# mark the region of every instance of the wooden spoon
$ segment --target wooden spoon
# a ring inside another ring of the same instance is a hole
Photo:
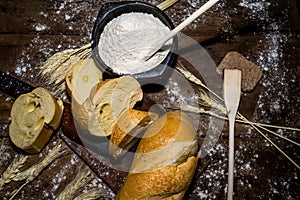
[[[220,0],[210,0],[207,2],[181,23],[162,38],[154,43],[155,46],[153,47],[149,53],[144,59],[146,61],[152,57],[163,45],[165,43],[183,29],[187,26],[198,17],[205,12]]]
[[[235,118],[238,108],[240,99],[241,89],[241,71],[237,69],[225,69],[224,72],[224,99],[228,117],[229,121],[229,157],[228,178],[228,187],[227,200],[232,200],[233,196],[234,163],[234,130]]]

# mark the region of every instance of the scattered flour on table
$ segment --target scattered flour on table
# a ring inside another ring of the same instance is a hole
[[[300,35],[293,35],[286,26],[288,25],[289,8],[288,7],[280,11],[282,16],[274,21],[274,17],[270,17],[270,10],[272,5],[272,1],[264,0],[265,1],[243,0],[238,5],[245,9],[245,19],[258,19],[259,25],[262,29],[264,33],[257,42],[257,45],[261,50],[256,53],[257,55],[254,61],[261,69],[263,72],[263,76],[260,82],[263,86],[263,91],[260,93],[255,112],[255,119],[264,123],[272,123],[274,120],[274,116],[278,115],[279,119],[284,118],[279,122],[282,124],[289,124],[291,120],[289,120],[295,116],[299,116],[299,111],[296,109],[290,109],[290,104],[299,104],[297,99],[298,98],[290,95],[291,91],[297,89],[297,71],[293,68],[289,67],[290,63],[289,60],[293,55],[285,55],[285,49],[289,48],[293,48],[296,53],[296,47],[290,47],[296,43],[291,42],[290,38],[300,37]],[[285,119],[282,115],[286,115]],[[249,52],[251,55],[253,52]],[[270,113],[272,117],[270,119]],[[293,107],[298,107],[294,105]]]
[[[163,61],[169,51],[168,49],[157,53],[146,62],[142,59],[147,56],[155,42],[166,35],[171,30],[166,26],[157,18],[150,14],[135,12],[132,13],[123,14],[112,20],[105,26],[103,31],[100,36],[98,46],[99,54],[103,61],[107,65],[115,72],[121,74],[133,74],[147,71],[153,68]],[[170,45],[172,40],[169,40],[165,45]]]
[[[52,175],[52,179],[50,181],[51,187],[52,185],[51,190],[45,191],[43,191],[44,198],[47,199],[55,199],[57,194],[57,190],[60,186],[60,184],[64,182],[67,178],[67,174],[68,176],[70,172],[70,170],[73,170],[73,166],[77,164],[79,160],[77,156],[74,154],[73,154],[70,159],[70,162],[65,162],[67,163],[63,165],[57,173]],[[50,169],[53,167],[55,167],[56,166],[52,164],[49,169]]]
[[[167,84],[166,83],[165,87],[167,94],[166,98],[163,103],[165,107],[180,106],[192,105],[194,106],[199,104],[197,104],[199,96],[197,95],[191,86],[189,87],[184,85],[180,85],[178,82],[178,80],[171,78]]]
[[[82,1],[80,2],[72,0],[64,0],[60,1],[54,1],[51,7],[47,8],[47,11],[41,10],[37,15],[39,20],[31,22],[32,31],[36,32],[35,36],[22,50],[21,54],[17,58],[18,62],[14,71],[17,76],[21,76],[33,81],[37,78],[36,74],[33,74],[40,65],[54,54],[64,50],[77,48],[89,43],[90,41],[92,27],[96,17],[97,9],[94,8],[101,2],[92,2]],[[68,28],[67,32],[61,32],[57,33],[57,29],[60,25]],[[68,37],[68,35],[75,35],[79,37],[82,36],[82,39],[72,37]],[[90,14],[86,15],[87,9]],[[49,37],[45,35],[49,33]]]
[[[34,27],[37,32],[46,30],[48,27],[47,26],[43,24],[38,23],[34,25]]]
[[[261,68],[263,72],[263,76],[261,82],[264,87],[264,91],[259,95],[256,111],[256,116],[255,117],[259,120],[264,120],[263,123],[271,123],[275,119],[269,117],[270,113],[274,116],[275,115],[279,115],[289,108],[290,103],[297,101],[296,97],[292,97],[289,95],[291,90],[298,89],[296,88],[297,78],[297,74],[293,72],[293,69],[286,67],[281,67],[288,64],[284,61],[287,59],[284,54],[283,49],[287,46],[289,35],[288,33],[280,33],[280,25],[275,23],[270,26],[274,32],[265,34],[264,38],[258,42],[259,45],[264,45],[266,42],[269,47],[268,49],[265,49],[260,52],[257,61],[256,61]],[[292,116],[297,116],[297,112],[299,114],[296,110],[290,110],[285,112]],[[281,120],[281,124],[288,124],[290,120],[288,118]]]
[[[204,25],[208,24],[213,21],[217,19],[218,27],[224,31],[231,31],[232,27],[231,26],[231,20],[229,15],[224,7],[227,1],[221,0],[208,10],[200,16],[187,26],[187,28],[192,30],[194,29],[201,30],[200,28]],[[169,15],[171,19],[176,19],[178,20],[174,21],[175,26],[182,22],[195,12],[198,9],[208,1],[204,0],[188,0],[186,1],[178,1],[176,4],[176,10],[173,11],[171,6],[167,11],[166,11]],[[218,19],[222,19],[223,20],[218,20]]]
[[[241,6],[247,9],[248,13],[249,16],[250,14],[250,18],[258,18],[261,20],[265,20],[267,19],[266,15],[268,14],[268,9],[271,4],[271,3],[265,0],[261,1],[246,0],[242,0],[239,4]]]
[[[5,102],[13,102],[15,100],[11,99],[13,98],[9,96],[5,98]]]
[[[8,150],[9,146],[7,144],[7,139],[5,138],[1,138],[0,143],[0,158],[1,156],[0,164],[0,168],[1,168],[3,164],[7,162],[11,157],[12,155],[11,156]]]
[[[271,47],[261,52],[256,62],[261,66],[265,76],[271,76],[276,75],[276,79],[272,81],[266,77],[261,83],[267,88],[266,92],[260,95],[258,105],[257,112],[264,114],[265,108],[271,108],[275,111],[282,108],[278,100],[278,94],[271,85],[278,82],[282,87],[280,94],[285,99],[286,80],[290,78],[295,80],[295,76],[290,76],[287,72],[282,70],[279,65],[282,54],[283,44],[288,40],[289,34],[274,33],[270,34],[265,33],[264,38]],[[74,39],[67,39],[62,36],[62,42],[52,41],[37,34],[36,36],[27,47],[24,47],[21,57],[18,61],[19,63],[15,70],[16,75],[31,78],[33,78],[32,72],[32,68],[37,66],[37,61],[44,61],[56,52],[60,51],[67,48],[75,48],[90,41],[88,36],[81,41],[74,42]],[[199,179],[203,181],[208,181],[217,188],[222,187],[226,184],[226,176],[227,158],[224,150],[226,146],[221,145],[215,148],[217,151],[212,151],[211,157],[220,151],[221,156],[221,160],[211,164],[209,170],[205,170]],[[76,13],[80,10],[85,8],[84,3],[69,4],[73,1],[69,1],[56,1],[53,9],[56,15],[51,15],[50,23],[55,23],[60,17],[72,21],[72,19],[79,16],[71,13]],[[258,18],[264,20],[268,19],[268,13],[269,1],[242,0],[239,5],[249,11],[244,15],[248,15],[248,18]],[[195,28],[199,25],[203,24],[207,21],[207,16],[228,18],[228,14],[222,10],[222,3],[208,11],[203,17],[196,20],[189,27]],[[178,12],[172,12],[169,16],[179,16],[183,19],[188,17],[196,8],[207,1],[201,0],[189,0],[187,1],[194,6],[189,7],[185,6],[179,8]],[[260,155],[255,153],[250,161],[245,161],[238,170],[244,173],[248,173],[251,168],[259,166],[256,162]],[[198,187],[192,192],[197,193],[199,199],[216,199],[215,195],[210,193],[211,188],[207,189],[204,187]],[[167,88],[172,96],[170,100],[174,101],[185,102],[185,99],[177,95],[180,91],[171,87]],[[300,178],[299,173],[293,171],[295,180],[285,179],[275,184],[285,184],[287,191],[289,191],[292,182]],[[4,161],[11,157],[6,151],[8,145],[1,145],[0,153]],[[267,180],[272,189],[267,192],[271,195],[278,192],[274,183],[275,177],[274,180]],[[53,183],[58,184],[64,177],[64,173],[61,173],[60,176],[53,176]],[[40,56],[38,60],[33,53],[35,46],[43,48],[39,52]],[[247,149],[242,146],[235,151],[239,155],[247,153]],[[274,104],[265,105],[263,103],[268,96],[272,97]],[[85,32],[90,35],[90,27],[83,25],[81,35]],[[45,199],[49,199],[54,191],[44,191]],[[243,179],[237,181],[241,186],[250,184],[247,180]],[[79,23],[71,22],[68,26],[75,30]],[[273,26],[273,30],[280,29],[279,25],[275,23]],[[47,14],[41,11],[40,15],[49,18]],[[242,163],[243,158],[239,157],[237,163]],[[40,30],[38,24],[34,26],[36,31]],[[251,133],[248,131],[245,138],[250,137]],[[270,147],[269,143],[265,140],[265,146]],[[264,45],[264,41],[258,41],[258,44]],[[75,157],[70,163],[76,164]],[[292,199],[291,195],[287,195],[286,199]],[[47,24],[41,23],[39,24],[46,26],[51,29]],[[253,174],[254,179],[260,178]],[[211,172],[212,172],[220,176],[214,176]],[[264,117],[268,117],[267,112]],[[176,89],[175,80],[171,85],[174,83]],[[273,98],[275,94],[277,98]]]

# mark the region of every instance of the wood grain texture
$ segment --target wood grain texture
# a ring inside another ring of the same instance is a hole
[[[237,51],[256,64],[263,70],[263,76],[258,86],[250,93],[243,93],[241,97],[240,112],[251,120],[265,123],[295,127],[300,127],[299,99],[300,55],[299,37],[300,33],[300,18],[296,0],[277,1],[272,0],[250,4],[252,1],[221,1],[221,4],[187,27],[182,32],[201,44],[210,55],[214,61],[218,65],[228,51]],[[95,18],[101,5],[109,1],[81,0],[64,1],[60,0],[42,1],[44,0],[25,1],[10,0],[0,2],[0,70],[9,73],[17,78],[34,86],[45,85],[37,76],[39,67],[44,61],[56,52],[66,49],[79,47],[90,42],[90,36]],[[300,189],[299,180],[300,172],[279,153],[256,132],[247,126],[237,124],[235,136],[236,154],[235,199],[299,199]],[[93,166],[94,176],[103,179],[116,192],[123,182],[127,173],[112,170],[108,167],[102,164],[102,160],[78,144],[61,137],[57,134],[52,139],[44,150],[43,154],[52,148],[55,142],[64,142],[65,146],[71,153],[59,159],[42,173],[36,180],[26,187],[16,198],[20,199],[39,198],[47,193],[49,199],[54,199],[75,176],[75,172],[83,162],[86,165]],[[201,159],[195,177],[188,191],[186,199],[224,199],[227,180],[228,127],[226,122],[221,135],[211,154]],[[0,147],[3,160],[0,164],[1,174],[20,151],[11,145],[8,136],[9,114],[14,98],[0,92]],[[194,9],[188,1],[180,1],[166,11],[175,25],[181,23]],[[299,148],[275,137],[271,138],[282,148],[298,163],[300,162]],[[164,100],[162,96],[168,92],[161,90],[159,95],[153,92],[147,93],[147,101],[150,105],[141,105],[147,108],[156,103],[160,104]],[[208,123],[210,119],[208,116],[201,116],[198,133],[201,141],[203,140],[209,128]],[[11,192],[23,183],[14,182],[7,185],[5,191],[0,191],[0,197],[9,198]],[[296,141],[300,142],[299,133],[276,130]],[[31,157],[29,165],[36,163],[41,159],[39,154]],[[58,184],[55,178],[59,174],[66,177]],[[151,1],[152,4],[160,1]],[[204,1],[193,1],[200,3]]]

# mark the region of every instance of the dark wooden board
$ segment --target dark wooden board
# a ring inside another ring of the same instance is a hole
[[[299,97],[300,57],[300,24],[299,13],[296,0],[277,1],[273,0],[261,1],[223,1],[189,26],[182,32],[201,44],[210,55],[217,65],[228,51],[238,51],[250,60],[258,65],[264,74],[258,86],[250,93],[242,93],[240,112],[252,120],[258,122],[295,127],[300,127]],[[21,0],[0,1],[0,70],[10,74],[19,79],[34,86],[44,85],[38,77],[39,67],[44,61],[56,52],[66,49],[79,47],[90,42],[90,36],[94,21],[98,11],[102,4],[109,1],[79,0],[65,1],[61,0],[47,1],[38,0],[30,1]],[[294,166],[259,134],[254,130],[246,126],[238,124],[236,128],[236,158],[235,195],[236,199],[300,199],[300,170]],[[115,191],[124,181],[124,175],[113,172],[102,166],[96,161],[84,162],[89,159],[84,148],[62,138],[57,134],[49,143],[40,155],[33,155],[26,166],[38,162],[59,140],[71,153],[58,159],[46,169],[31,183],[18,194],[17,199],[30,199],[35,198],[54,199],[74,177],[81,164],[100,167],[93,174],[96,179],[107,179],[111,176],[116,183]],[[228,126],[225,122],[220,139],[209,155],[200,160],[196,176],[186,196],[190,199],[224,199],[227,181]],[[0,92],[0,137],[0,154],[4,160],[0,164],[0,172],[3,173],[15,156],[21,152],[10,143],[8,136],[9,114],[14,98]],[[200,6],[205,1],[179,1],[179,3],[165,11],[176,25],[186,18],[192,11],[197,10],[190,5]],[[300,165],[300,159],[299,147],[269,135],[274,141]],[[23,182],[10,182],[0,193],[0,197],[8,199],[12,191],[20,186]],[[299,132],[285,131],[272,129],[296,141],[300,142]],[[205,137],[206,122],[211,118],[202,115],[199,134],[201,140]],[[156,102],[157,94],[150,94],[149,98]],[[107,197],[113,197],[108,188]],[[156,0],[150,3],[158,4]]]

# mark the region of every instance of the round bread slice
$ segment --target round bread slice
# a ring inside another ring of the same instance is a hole
[[[56,100],[45,88],[39,87],[31,92],[20,96],[16,99],[12,107],[11,112],[11,123],[9,127],[9,135],[12,142],[18,147],[30,153],[36,153],[40,151],[48,141],[54,130],[58,129],[61,121],[62,114],[63,108],[63,104],[61,100]]]
[[[113,157],[117,158],[121,156],[135,144],[139,138],[141,134],[146,128],[146,127],[158,118],[158,115],[154,113],[132,109],[127,109],[121,114],[113,128],[113,130],[110,138],[109,151],[113,156]]]
[[[102,79],[102,72],[97,68],[96,64],[92,58],[88,58],[90,59],[81,60],[72,67],[68,72],[66,76],[66,81],[67,89],[68,93],[72,95],[72,100],[77,101],[75,102],[81,105],[87,98],[88,98],[93,87],[99,83]]]
[[[118,78],[106,80],[101,82],[94,87],[91,92],[89,98],[80,106],[79,111],[80,115],[77,116],[78,122],[92,134],[98,136],[107,136],[111,135],[114,126],[117,120],[123,111],[133,107],[138,101],[142,100],[143,95],[142,90],[138,81],[134,78],[130,76],[123,76]]]
[[[90,93],[93,87],[99,83],[102,79],[102,72],[97,68],[96,64],[92,58],[88,58],[90,59],[81,60],[72,67],[68,72],[66,76],[66,80],[67,90],[68,94],[71,95],[72,107],[72,113],[74,117],[74,118],[78,118],[81,114],[80,108],[83,103],[90,95]]]
[[[152,123],[147,129],[137,148],[131,168],[123,186],[115,199],[121,200],[130,199],[182,199],[191,182],[195,172],[197,164],[197,157],[198,145],[196,133],[188,116],[180,111],[175,111],[164,115]]]

